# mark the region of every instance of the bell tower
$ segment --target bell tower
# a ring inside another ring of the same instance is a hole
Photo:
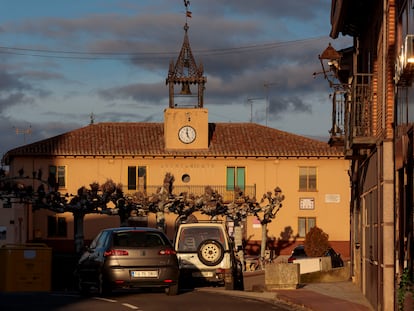
[[[169,106],[164,112],[164,129],[165,145],[167,149],[208,149],[208,111],[204,107],[204,96],[205,84],[207,80],[203,73],[203,67],[201,63],[198,67],[192,53],[189,41],[188,34],[189,27],[187,21],[193,15],[189,10],[189,1],[184,1],[186,9],[186,22],[184,28],[184,38],[180,53],[176,62],[172,61],[170,63],[168,75],[166,81],[169,91]]]

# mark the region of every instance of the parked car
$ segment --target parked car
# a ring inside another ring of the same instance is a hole
[[[179,272],[178,259],[173,246],[165,234],[161,231],[153,228],[129,227],[103,229],[82,255],[77,266],[77,272],[80,291],[85,294],[94,288],[102,295],[110,293],[114,288],[164,288],[167,295],[177,295],[179,287]]]
[[[224,285],[226,289],[243,289],[243,276],[242,265],[236,254],[233,241],[229,236],[225,224],[218,222],[198,222],[181,224],[178,229],[174,240],[174,244],[179,260],[181,282],[186,284],[203,283],[212,283],[216,285]]]
[[[331,246],[327,251],[326,250],[325,256],[331,256],[332,268],[343,267],[344,265],[343,261],[340,254],[335,251]],[[305,245],[297,245],[293,250],[290,257],[288,258],[288,262],[291,263],[298,259],[308,258],[305,251],[304,246]]]

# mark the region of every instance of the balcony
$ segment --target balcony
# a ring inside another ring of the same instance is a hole
[[[347,91],[345,90],[335,90],[332,97],[332,127],[330,131],[329,130],[330,135],[329,144],[331,146],[344,146],[345,134],[345,119],[344,117],[346,105]]]
[[[353,76],[353,80],[349,94],[350,96],[346,103],[344,124],[345,136],[345,155],[351,158],[353,154],[361,149],[368,149],[375,146],[376,140],[373,134],[372,115],[372,74],[357,74]]]
[[[197,196],[205,194],[205,187],[208,185],[174,185],[173,190],[173,194],[178,195],[181,193],[185,193],[192,194]],[[219,193],[222,197],[224,202],[227,203],[233,201],[235,197],[235,191],[232,189],[228,189],[228,187],[224,185],[211,185],[210,187],[215,191]],[[244,194],[249,196],[251,198],[256,197],[256,185],[250,185],[244,187]],[[162,185],[153,185],[147,186],[145,188],[146,193],[149,195],[156,193],[161,186]],[[125,193],[132,193],[130,194],[137,192],[145,190],[143,189],[131,190],[125,189],[124,190]]]

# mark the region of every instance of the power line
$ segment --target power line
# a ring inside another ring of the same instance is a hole
[[[62,50],[40,49],[22,48],[16,47],[0,46],[0,53],[21,56],[25,56],[49,58],[71,59],[88,60],[128,60],[132,58],[137,60],[142,59],[149,59],[170,58],[176,56],[177,51],[171,52],[151,51],[153,52],[105,52],[99,51],[95,52],[75,51]],[[273,49],[281,48],[286,46],[303,44],[310,42],[321,40],[327,37],[313,37],[311,38],[278,42],[274,42],[235,47],[217,49],[195,50],[193,51],[200,56],[206,56],[241,53],[258,52]]]

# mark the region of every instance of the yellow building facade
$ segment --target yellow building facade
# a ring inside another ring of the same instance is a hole
[[[168,141],[169,135],[162,135],[164,124],[152,123],[101,123],[88,126],[60,136],[12,150],[6,155],[10,168],[10,176],[18,176],[21,169],[30,177],[33,172],[55,172],[54,177],[59,184],[60,194],[76,194],[79,188],[95,182],[102,184],[109,179],[122,186],[124,193],[133,194],[138,191],[144,191],[149,194],[155,193],[157,188],[161,186],[166,173],[171,173],[175,179],[173,193],[184,193],[203,194],[205,186],[211,186],[223,196],[224,202],[232,201],[235,186],[239,186],[245,193],[259,201],[264,194],[279,186],[285,196],[282,208],[275,219],[268,225],[268,237],[274,241],[287,239],[282,233],[288,233],[288,246],[279,253],[289,253],[292,241],[301,242],[309,228],[316,225],[329,234],[329,239],[346,257],[349,246],[349,191],[348,162],[342,158],[336,150],[321,142],[251,123],[236,123],[210,124],[209,128],[215,128],[208,149],[190,150],[184,142],[181,149],[168,150],[162,147],[164,139]],[[45,210],[36,210],[31,217],[33,221],[28,227],[28,240],[47,240],[54,245],[72,244],[74,235],[73,217],[70,213],[59,214]],[[119,217],[104,215],[90,214],[85,217],[84,238],[89,241],[101,228],[119,225]],[[254,216],[249,216],[245,228],[245,239],[253,243],[261,240],[261,228]],[[116,137],[123,142],[131,132],[135,131],[134,139],[142,142],[146,147],[139,151],[132,141],[124,144],[124,150],[115,144]],[[177,214],[167,215],[167,234],[172,238]],[[155,225],[155,216],[150,214],[148,225]],[[180,126],[170,135],[176,141]],[[33,179],[34,189],[38,187],[39,181]],[[195,125],[199,135],[203,135],[202,130]],[[205,219],[206,215],[195,215],[200,219]],[[148,137],[144,138],[139,136],[144,131]],[[45,154],[35,152],[44,148]],[[96,138],[96,143],[87,141]],[[287,142],[291,148],[283,147]],[[110,144],[102,141],[106,138]]]

